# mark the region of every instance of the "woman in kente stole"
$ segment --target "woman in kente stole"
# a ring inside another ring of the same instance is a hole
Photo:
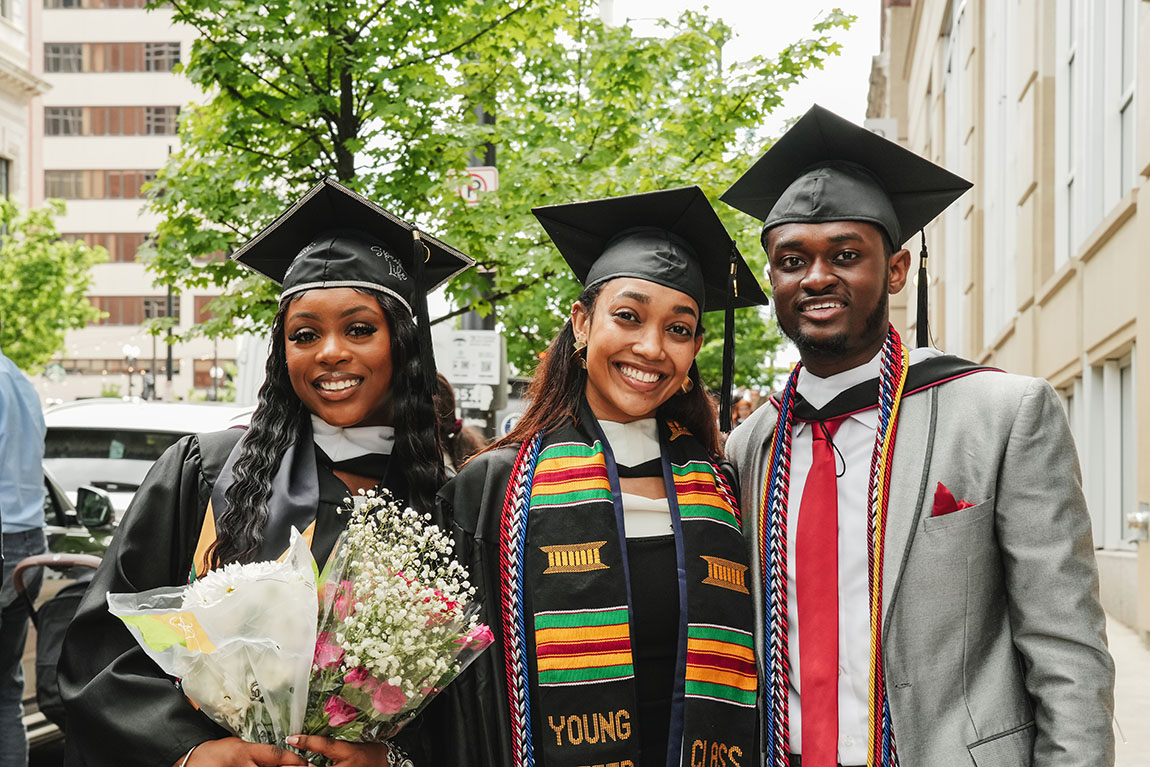
[[[749,766],[755,752],[756,682],[746,556],[734,491],[719,467],[722,449],[714,402],[700,381],[695,359],[704,337],[704,311],[765,303],[765,297],[701,190],[688,188],[539,208],[534,212],[584,287],[562,331],[547,350],[528,392],[530,407],[509,435],[472,460],[441,491],[442,510],[457,538],[456,554],[468,563],[496,643],[433,703],[420,727],[424,749],[415,764],[565,767],[596,765],[634,767]]]
[[[472,260],[330,179],[325,179],[232,257],[283,286],[273,325],[266,375],[249,428],[189,436],[172,445],[155,464],[135,496],[67,634],[58,674],[68,713],[66,764],[108,767],[303,765],[307,760],[269,745],[250,744],[232,736],[198,711],[148,657],[104,602],[106,594],[180,585],[226,563],[276,560],[288,547],[292,526],[303,532],[318,563],[325,562],[348,518],[339,512],[350,492],[383,486],[421,512],[431,512],[444,475],[433,401],[435,374],[427,326],[426,293],[470,265]],[[301,746],[322,752],[340,765],[386,765],[403,761],[388,744],[358,745],[311,737]]]

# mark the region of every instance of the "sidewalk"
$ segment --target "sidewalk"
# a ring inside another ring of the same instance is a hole
[[[1116,730],[1116,767],[1150,767],[1150,651],[1133,630],[1108,616],[1107,629],[1110,650],[1116,664],[1115,715],[1122,734]]]

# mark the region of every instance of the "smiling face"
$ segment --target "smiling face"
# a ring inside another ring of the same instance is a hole
[[[700,321],[698,304],[682,292],[637,278],[617,278],[604,283],[591,314],[578,301],[572,308],[572,322],[576,339],[586,341],[587,382],[585,392],[591,409],[599,420],[628,422],[652,416],[658,408],[679,390],[702,343],[702,335],[696,333]]]
[[[804,365],[816,375],[824,377],[864,364],[876,355],[887,337],[888,317],[887,295],[899,292],[905,284],[911,256],[905,248],[887,258],[883,233],[875,226],[864,222],[846,221],[814,224],[796,223],[779,225],[768,232],[766,243],[775,312],[780,328],[798,347]]]
[[[379,304],[373,297],[349,288],[330,288],[307,291],[289,305],[284,324],[286,362],[292,387],[308,410],[332,426],[385,425],[390,423],[388,404],[392,373],[390,326]]]

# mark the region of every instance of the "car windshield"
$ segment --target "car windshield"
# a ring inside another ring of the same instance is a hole
[[[180,433],[109,429],[49,427],[47,431],[45,442],[45,459],[69,458],[73,459],[138,460],[153,462],[159,458],[165,450],[185,435]]]

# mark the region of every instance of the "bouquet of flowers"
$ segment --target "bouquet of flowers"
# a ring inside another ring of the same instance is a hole
[[[181,679],[184,694],[212,719],[246,741],[284,744],[286,737],[301,732],[307,699],[306,694],[315,644],[317,614],[316,567],[307,544],[293,528],[290,549],[281,561],[232,564],[209,572],[188,586],[159,588],[135,594],[107,594],[109,610],[126,624],[138,643],[166,674]]]
[[[304,732],[350,741],[378,741],[391,738],[493,641],[490,629],[479,622],[467,571],[451,557],[453,542],[424,515],[398,505],[388,494],[369,491],[354,498],[349,522],[321,579],[322,599]]]

